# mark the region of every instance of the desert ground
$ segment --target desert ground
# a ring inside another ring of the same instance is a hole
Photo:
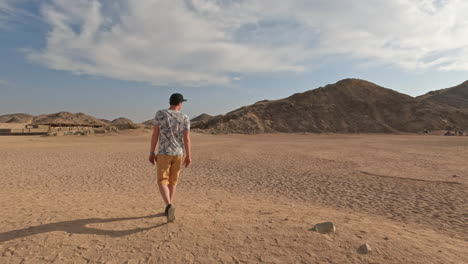
[[[468,137],[448,137],[420,135],[324,134],[209,135],[192,133],[193,164],[182,172],[176,198],[176,222],[167,224],[163,213],[164,206],[157,189],[155,168],[148,161],[150,133],[130,133],[123,135],[102,135],[51,137],[33,136],[0,136],[0,263],[445,263],[468,263]],[[313,231],[314,224],[332,220],[336,225],[336,233],[322,234]],[[357,248],[367,242],[373,251],[359,255]]]

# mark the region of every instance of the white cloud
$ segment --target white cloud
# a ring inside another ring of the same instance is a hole
[[[11,0],[0,0],[0,28],[5,28],[8,21],[11,17],[11,16],[14,12],[15,8],[13,7],[12,2]]]
[[[155,84],[174,84],[191,85],[228,83],[243,73],[303,71],[315,63],[316,59],[328,55],[345,55],[372,63],[395,65],[407,70],[429,69],[468,71],[468,2],[460,0],[395,0],[391,1],[357,0],[353,1],[305,0],[127,0],[102,1],[78,0],[56,0],[42,6],[42,16],[52,28],[47,37],[47,46],[42,50],[29,51],[28,57],[51,68],[126,80],[146,81]]]
[[[19,9],[18,5],[27,3],[30,4],[41,0],[0,0],[0,29],[6,29],[8,30],[13,28],[16,23],[22,23],[28,19],[40,20],[40,18],[28,11],[20,8]]]

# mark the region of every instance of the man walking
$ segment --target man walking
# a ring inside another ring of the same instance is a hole
[[[183,102],[186,101],[180,93],[171,94],[169,101],[170,105],[169,109],[165,109],[157,111],[154,121],[149,160],[153,165],[157,162],[157,174],[159,190],[166,205],[165,212],[168,222],[173,222],[175,219],[175,209],[173,202],[175,192],[182,165],[189,166],[191,162],[190,124],[188,116],[180,112]],[[159,139],[159,146],[157,156],[155,153],[155,149]],[[185,151],[185,160],[184,157],[184,149]]]

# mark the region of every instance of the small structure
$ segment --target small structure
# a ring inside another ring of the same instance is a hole
[[[79,124],[55,123],[47,123],[45,124],[28,124],[21,128],[8,128],[0,129],[0,135],[44,135],[49,133],[58,132],[62,132],[65,134],[73,134],[73,132],[82,131],[89,131],[95,128],[99,128],[103,126],[101,125]]]
[[[48,126],[58,128],[56,127],[67,128],[98,128],[103,126],[104,125],[96,124],[86,124],[68,123],[43,123],[39,124],[32,125],[34,126]]]
[[[457,135],[456,131],[452,130],[448,130],[444,135],[445,136],[456,136]]]
[[[8,128],[0,129],[0,135],[42,135],[46,134],[50,132],[50,126],[46,125],[25,125],[24,128]]]

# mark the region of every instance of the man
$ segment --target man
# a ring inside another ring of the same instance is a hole
[[[153,165],[157,162],[157,174],[159,190],[166,205],[165,212],[168,222],[173,222],[175,219],[175,208],[173,204],[174,196],[182,165],[188,167],[191,163],[190,123],[188,116],[180,112],[183,102],[186,101],[180,93],[171,94],[169,101],[170,105],[169,109],[165,109],[157,111],[154,121],[149,160]],[[155,153],[155,149],[159,139],[159,146],[157,156]],[[184,149],[185,151],[185,160],[184,157]]]

